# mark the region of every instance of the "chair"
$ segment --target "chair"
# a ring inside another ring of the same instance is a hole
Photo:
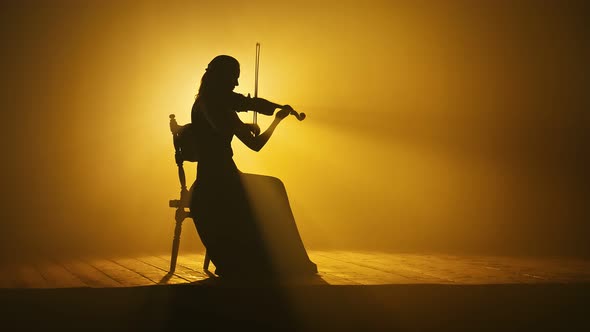
[[[176,208],[175,215],[175,220],[176,224],[173,239],[169,274],[175,271],[180,242],[180,237],[182,229],[182,224],[185,218],[192,218],[190,211],[186,211],[190,205],[190,193],[187,188],[186,183],[186,178],[183,166],[184,161],[196,161],[191,158],[188,158],[187,154],[183,153],[182,136],[181,137],[182,131],[188,125],[182,126],[178,125],[174,114],[170,114],[170,129],[173,136],[173,140],[175,151],[175,159],[178,169],[178,174],[181,188],[180,199],[169,200],[169,207]],[[207,273],[210,262],[210,259],[206,250],[203,268]]]

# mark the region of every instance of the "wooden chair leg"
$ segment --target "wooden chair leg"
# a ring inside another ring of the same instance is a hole
[[[172,251],[171,255],[170,268],[169,272],[172,273],[175,271],[179,249],[181,232],[182,230],[182,220],[176,220],[176,222],[173,240]]]

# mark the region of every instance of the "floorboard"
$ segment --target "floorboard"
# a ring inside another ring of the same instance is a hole
[[[158,267],[144,262],[138,259],[134,258],[121,258],[114,260],[114,262],[136,273],[149,280],[154,284],[166,283],[170,284],[185,283],[189,282],[189,280],[173,275],[168,278],[165,278],[169,272],[164,269]]]
[[[122,286],[139,286],[152,285],[155,283],[146,277],[117,263],[113,260],[105,259],[95,259],[87,262],[92,266],[96,269],[110,278],[116,281]]]
[[[111,277],[101,270],[95,267],[84,261],[76,259],[71,259],[69,260],[64,260],[60,262],[64,267],[66,269],[83,281],[87,286],[99,288],[104,287],[119,287],[124,285]]]
[[[15,267],[13,271],[14,271],[17,279],[17,284],[22,288],[48,288],[52,286],[39,271],[37,267],[33,264],[27,265]]]
[[[208,278],[205,274],[187,268],[177,263],[173,276],[174,276],[185,282],[194,282]],[[138,258],[138,260],[158,268],[166,272],[166,275],[169,275],[170,267],[170,261],[162,257],[152,256],[143,256]]]

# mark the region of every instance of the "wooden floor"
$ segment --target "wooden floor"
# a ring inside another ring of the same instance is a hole
[[[188,328],[212,331],[232,331],[236,330],[309,332],[344,331],[454,331],[590,331],[587,308],[590,301],[590,261],[568,258],[535,258],[466,256],[339,251],[309,251],[310,258],[318,265],[319,277],[302,280],[290,280],[282,284],[258,283],[247,278],[229,282],[203,271],[204,254],[180,255],[174,274],[169,274],[169,255],[71,260],[48,259],[34,263],[0,267],[0,329],[8,331],[176,331]]]
[[[305,283],[336,285],[385,285],[408,284],[455,284],[459,285],[494,284],[584,283],[590,282],[590,260],[566,258],[533,258],[412,254],[396,254],[375,252],[329,251],[309,251],[310,258],[318,265],[319,278]],[[214,275],[203,270],[204,254],[199,254],[179,255],[175,272],[169,275],[170,261],[169,255],[113,258],[64,260],[47,259],[33,264],[0,267],[0,288],[60,288],[89,287],[93,288],[143,286],[162,284],[199,284],[208,280],[216,279]],[[209,270],[214,272],[215,268],[212,263]]]

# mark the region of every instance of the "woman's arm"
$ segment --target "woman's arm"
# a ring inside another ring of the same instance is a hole
[[[285,107],[287,108],[282,109],[276,113],[275,118],[271,124],[263,133],[259,135],[255,135],[251,130],[251,125],[242,123],[240,125],[236,126],[235,135],[248,147],[253,150],[258,152],[263,148],[270,138],[278,125],[290,112],[289,107]]]

